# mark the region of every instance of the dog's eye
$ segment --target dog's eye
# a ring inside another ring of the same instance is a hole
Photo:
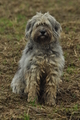
[[[55,31],[57,32],[58,31],[58,27],[55,26]]]
[[[44,25],[47,27],[49,27],[49,25],[45,23]]]
[[[43,25],[48,25],[45,23],[43,23]]]
[[[39,26],[37,23],[36,28]]]

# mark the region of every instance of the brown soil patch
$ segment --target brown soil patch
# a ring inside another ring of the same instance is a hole
[[[49,120],[80,120],[80,0],[43,0],[31,0],[33,1],[27,0],[23,0],[25,1],[19,0],[12,0],[14,1],[8,0],[0,0],[0,120]],[[57,103],[55,107],[50,107],[41,105],[37,105],[34,103],[28,104],[26,101],[26,97],[21,97],[18,95],[13,94],[10,87],[10,84],[15,73],[17,69],[18,62],[21,56],[22,50],[23,50],[26,43],[24,36],[25,25],[26,25],[28,19],[32,17],[38,11],[45,12],[49,11],[51,13],[50,14],[54,15],[57,20],[61,23],[63,30],[61,37],[61,42],[63,49],[66,63],[65,64],[64,75],[63,73],[62,79],[63,81],[61,85],[60,84],[60,89],[57,95]],[[29,116],[31,117],[28,119],[28,115]]]

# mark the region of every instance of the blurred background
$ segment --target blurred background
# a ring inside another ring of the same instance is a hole
[[[0,0],[0,119],[3,120],[54,120],[80,120],[80,0],[11,0]],[[36,105],[35,102],[28,104],[26,101],[26,97],[22,97],[22,98],[18,95],[13,94],[10,87],[10,84],[18,66],[18,62],[21,56],[23,50],[27,42],[25,40],[25,29],[27,22],[30,18],[36,14],[36,12],[41,12],[43,13],[48,12],[56,18],[60,23],[62,27],[62,32],[60,41],[64,52],[65,61],[65,65],[64,72],[62,78],[63,82],[60,86],[60,90],[57,95],[56,106],[54,107],[49,107],[41,105]]]

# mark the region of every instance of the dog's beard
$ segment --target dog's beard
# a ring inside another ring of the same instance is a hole
[[[36,36],[35,41],[38,43],[45,44],[50,42],[51,40],[51,36],[50,36],[46,33],[47,34],[43,35],[40,34]]]
[[[38,43],[41,44],[46,44],[50,43],[52,39],[52,35],[50,30],[46,29],[44,27],[41,29],[36,29],[33,34],[33,40]],[[45,30],[45,31],[44,32],[44,30]]]

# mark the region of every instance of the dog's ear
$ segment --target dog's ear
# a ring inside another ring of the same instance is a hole
[[[59,22],[55,21],[55,24],[54,28],[57,33],[58,33],[58,34],[60,38],[60,34],[62,30],[62,28]]]
[[[62,30],[60,23],[56,21],[56,19],[48,13],[47,13],[49,17],[48,18],[48,19],[52,26],[53,31],[55,31],[60,38],[60,34]]]
[[[25,31],[25,37],[28,38],[29,38],[31,29],[31,21],[30,19],[27,23]]]
[[[28,32],[31,27],[31,21],[29,20],[26,27],[26,29]]]
[[[33,17],[32,19],[28,21],[26,26],[25,33],[26,38],[29,38],[32,31],[34,25],[36,21],[37,20]]]

